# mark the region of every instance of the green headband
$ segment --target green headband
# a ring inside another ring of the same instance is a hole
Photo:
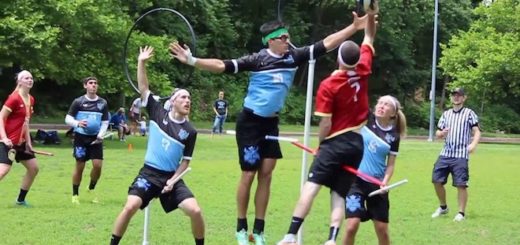
[[[262,43],[265,45],[267,45],[268,40],[278,37],[284,34],[288,34],[288,30],[287,29],[282,27],[282,28],[277,29],[269,34],[262,38]]]

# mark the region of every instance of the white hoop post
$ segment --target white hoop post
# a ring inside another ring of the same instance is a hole
[[[314,80],[314,74],[316,61],[311,53],[311,58],[309,61],[308,73],[307,86],[306,101],[305,112],[304,135],[304,143],[303,141],[304,146],[308,146],[309,144],[312,109],[312,103],[314,84],[313,86]],[[303,189],[306,180],[308,168],[307,166],[308,156],[309,153],[303,150],[302,155],[301,169],[300,190],[300,194]],[[303,223],[299,230],[298,235],[298,244],[304,244],[303,239]]]

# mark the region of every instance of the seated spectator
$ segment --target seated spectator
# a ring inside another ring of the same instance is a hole
[[[125,141],[125,135],[126,135],[130,134],[130,130],[126,122],[127,122],[125,114],[125,109],[123,108],[119,108],[119,110],[111,117],[110,121],[110,125],[112,125],[112,129],[114,129],[118,131],[118,136],[120,141]]]

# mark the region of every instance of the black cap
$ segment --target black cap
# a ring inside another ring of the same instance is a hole
[[[463,88],[459,87],[454,89],[451,91],[451,94],[456,94],[456,93],[462,96],[466,95],[465,94],[465,92]]]

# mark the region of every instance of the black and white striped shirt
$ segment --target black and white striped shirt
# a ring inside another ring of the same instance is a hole
[[[478,127],[478,117],[473,110],[464,107],[457,111],[451,109],[444,111],[437,125],[438,129],[442,130],[449,127],[448,133],[445,139],[445,144],[440,154],[441,156],[448,157],[469,159],[468,145],[472,142],[470,142],[472,134],[472,128],[476,126]]]

